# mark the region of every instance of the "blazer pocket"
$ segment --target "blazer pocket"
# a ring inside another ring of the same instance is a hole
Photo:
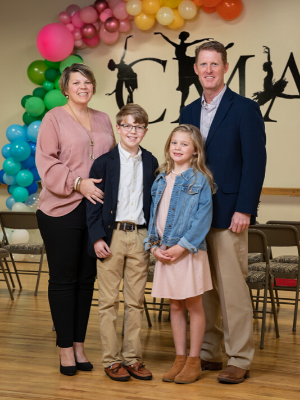
[[[238,193],[239,191],[239,189],[240,183],[225,183],[227,184],[222,184],[222,189],[223,193],[228,193],[226,194],[234,193]]]

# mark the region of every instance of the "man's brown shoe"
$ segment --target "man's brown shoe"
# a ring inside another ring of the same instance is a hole
[[[250,370],[245,370],[238,367],[232,365],[228,365],[219,375],[217,378],[218,381],[223,383],[227,383],[236,384],[241,383],[245,380],[243,379],[249,378],[250,374]]]
[[[125,369],[121,363],[116,363],[111,366],[106,368],[104,368],[105,372],[109,377],[111,379],[117,381],[128,381],[130,378],[130,376],[126,369]]]
[[[136,362],[136,363],[126,366],[123,367],[128,371],[128,372],[130,375],[137,379],[144,380],[151,380],[152,378],[152,373],[148,370],[145,368],[144,364],[140,362]]]
[[[201,359],[201,367],[203,371],[206,370],[213,371],[218,370],[222,370],[223,366],[223,364],[222,362],[218,362],[206,361]]]

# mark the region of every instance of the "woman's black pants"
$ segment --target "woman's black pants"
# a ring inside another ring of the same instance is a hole
[[[57,336],[57,346],[63,348],[72,347],[74,342],[84,342],[86,333],[90,310],[96,273],[96,259],[89,256],[87,252],[88,236],[86,222],[85,199],[73,211],[66,215],[59,217],[52,217],[45,214],[40,210],[37,211],[37,216],[39,228],[45,245],[49,268],[49,281],[48,294],[51,313]]]

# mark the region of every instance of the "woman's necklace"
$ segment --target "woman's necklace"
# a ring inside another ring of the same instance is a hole
[[[92,160],[96,159],[95,158],[93,151],[94,142],[93,139],[92,124],[91,117],[91,113],[89,107],[88,110],[89,117],[91,130],[91,136],[89,133],[86,129],[81,123],[74,112],[69,104],[70,103],[67,103],[71,111],[75,117],[79,124],[80,124],[87,134],[90,140],[89,143],[91,147],[91,151],[90,158]]]

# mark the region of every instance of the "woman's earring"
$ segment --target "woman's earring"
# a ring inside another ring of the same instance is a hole
[[[68,95],[65,96],[68,100],[69,96]]]

